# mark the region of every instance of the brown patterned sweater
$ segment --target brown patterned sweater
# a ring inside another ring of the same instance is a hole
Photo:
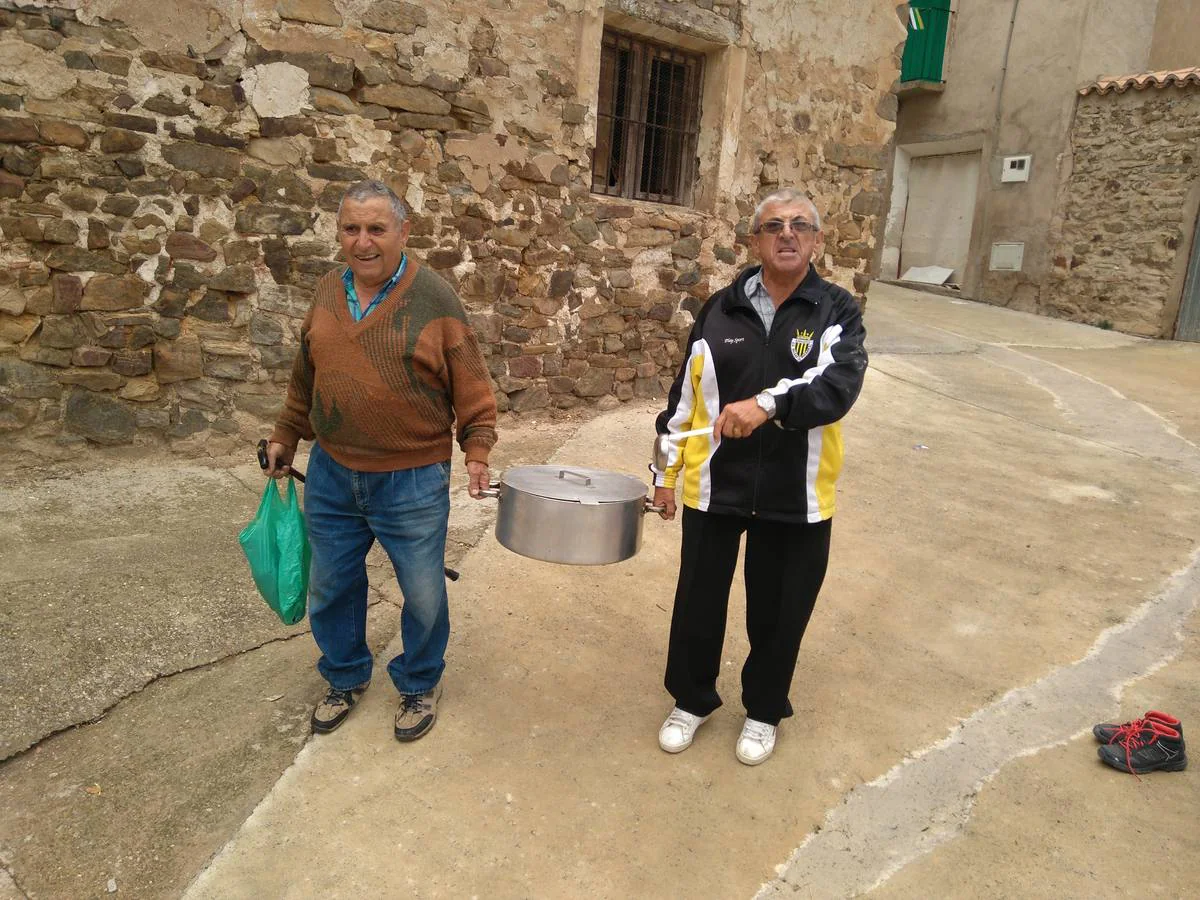
[[[361,321],[355,322],[349,311],[340,269],[327,273],[317,284],[314,302],[302,325],[300,350],[295,359],[284,407],[270,439],[295,449],[299,439],[316,440],[337,462],[353,470],[375,472],[417,467],[450,459],[454,431],[468,461],[486,461],[496,439],[496,405],[478,343],[466,320],[465,311],[450,285],[410,256],[406,271],[386,298]]]

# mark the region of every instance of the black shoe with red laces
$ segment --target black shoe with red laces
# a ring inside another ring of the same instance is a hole
[[[1159,711],[1152,710],[1145,713],[1142,718],[1123,723],[1101,723],[1093,726],[1093,733],[1096,739],[1102,743],[1118,743],[1130,734],[1136,733],[1143,729],[1149,721],[1156,721],[1179,732],[1182,737],[1183,733],[1181,721],[1175,717]]]
[[[1186,747],[1180,731],[1154,720],[1148,720],[1139,731],[1130,733],[1118,742],[1097,747],[1099,758],[1105,763],[1119,770],[1139,775],[1155,771],[1181,771],[1187,767]]]

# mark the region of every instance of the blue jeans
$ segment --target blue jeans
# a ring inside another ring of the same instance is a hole
[[[357,472],[342,466],[314,443],[308,465],[304,507],[312,552],[309,591],[309,618],[313,636],[322,653],[317,669],[332,687],[344,690],[366,685],[370,681],[373,661],[366,640],[368,585],[365,558],[375,539],[380,542],[393,565],[404,599],[401,615],[401,633],[404,651],[388,663],[388,672],[400,694],[420,694],[433,688],[442,676],[450,628],[444,565],[449,509],[449,462],[386,472]]]

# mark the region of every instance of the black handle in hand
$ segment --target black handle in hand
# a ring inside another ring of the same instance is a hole
[[[257,449],[257,455],[260,466],[265,472],[269,466],[269,460],[267,454],[267,447],[268,443],[265,439],[258,442]],[[300,471],[292,467],[290,473],[299,483],[305,483],[305,475]]]

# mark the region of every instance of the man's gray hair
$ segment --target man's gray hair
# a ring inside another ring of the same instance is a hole
[[[812,211],[814,223],[820,231],[821,223],[820,213],[815,203],[805,191],[793,188],[783,188],[769,194],[760,201],[754,212],[751,224],[751,231],[756,232],[760,224],[764,209],[769,205],[779,203],[786,203],[803,202],[808,204]]]
[[[347,188],[338,206],[338,219],[340,220],[343,205],[348,200],[355,202],[362,202],[376,198],[383,198],[388,201],[396,220],[397,225],[401,224],[407,219],[408,211],[403,201],[384,182],[377,180],[364,180],[353,184]]]

